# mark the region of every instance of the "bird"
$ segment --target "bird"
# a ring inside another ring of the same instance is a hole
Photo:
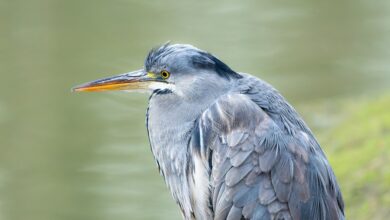
[[[276,89],[266,82],[250,74],[235,71],[214,55],[189,44],[178,44],[166,43],[153,48],[147,55],[142,69],[85,83],[73,88],[74,92],[91,91],[111,91],[116,90],[146,92],[150,94],[146,115],[146,124],[150,147],[159,171],[177,204],[180,208],[183,219],[188,220],[198,219],[205,220],[239,220],[243,219],[264,220],[272,219],[283,220],[324,220],[345,219],[343,198],[334,173],[320,145],[309,128],[297,112]]]

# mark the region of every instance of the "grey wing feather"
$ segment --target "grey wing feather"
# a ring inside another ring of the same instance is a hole
[[[206,149],[200,149],[201,153],[209,151],[211,189],[210,202],[214,211],[214,219],[303,219],[317,219],[321,220],[336,219],[344,219],[341,194],[332,171],[321,150],[312,145],[316,143],[303,131],[295,131],[294,134],[287,132],[276,123],[268,113],[246,95],[240,94],[222,96],[217,102],[204,112],[197,123],[203,134],[207,134],[207,138],[201,138],[203,143],[199,145]]]

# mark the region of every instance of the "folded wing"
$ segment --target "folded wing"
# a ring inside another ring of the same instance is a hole
[[[210,191],[210,205],[217,220],[230,219],[316,219],[320,220],[337,219],[344,219],[342,198],[331,167],[313,137],[301,130],[294,131],[293,135],[282,128],[261,108],[245,95],[240,94],[224,96],[202,114],[201,118],[197,121],[190,146],[204,161],[209,161],[204,165],[208,168],[211,182]]]

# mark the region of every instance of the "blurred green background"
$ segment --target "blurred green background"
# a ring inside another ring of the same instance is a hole
[[[315,133],[327,154],[336,173],[345,198],[347,217],[351,219],[386,219],[390,213],[390,0],[276,1],[221,1],[94,0],[0,0],[0,220],[31,220],[180,219],[179,211],[159,175],[148,145],[144,120],[148,97],[144,94],[110,93],[93,93],[76,94],[69,92],[72,86],[87,81],[140,68],[147,52],[152,47],[170,40],[175,43],[189,43],[213,53],[230,65],[235,70],[254,74],[271,83],[295,106]]]

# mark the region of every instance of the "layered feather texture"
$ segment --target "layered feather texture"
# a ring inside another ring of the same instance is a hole
[[[211,206],[214,211],[213,220],[232,219],[316,219],[320,220],[337,219],[343,219],[343,207],[341,195],[333,173],[327,161],[319,147],[311,138],[311,134],[301,130],[290,133],[284,127],[280,127],[267,113],[246,95],[242,94],[231,94],[221,98],[203,113],[194,130],[194,135],[208,134],[196,139],[201,143],[192,143],[191,150],[206,160],[210,157],[210,190]]]

